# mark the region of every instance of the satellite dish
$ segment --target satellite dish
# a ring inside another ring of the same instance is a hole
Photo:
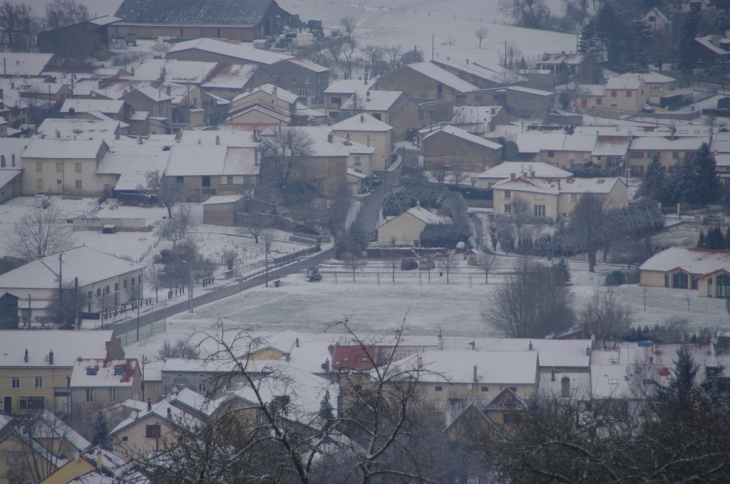
[[[470,383],[466,385],[467,390],[472,390],[473,388],[473,384]]]
[[[340,337],[339,335],[338,342],[342,344],[343,342],[344,344],[344,336],[341,335]]]
[[[139,398],[138,394],[135,393],[133,396],[133,400],[139,400]]]

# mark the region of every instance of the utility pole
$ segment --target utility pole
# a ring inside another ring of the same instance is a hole
[[[190,262],[189,273],[189,312],[193,314],[193,283],[194,285],[193,276],[193,261]]]
[[[502,67],[507,68],[507,43],[505,40],[504,45],[504,66]]]
[[[435,34],[432,34],[432,61],[434,60],[435,46]]]
[[[137,343],[139,341],[140,323],[140,313],[141,299],[138,299],[137,304],[137,308],[138,312],[137,317],[136,339]]]
[[[76,326],[76,330],[80,330],[80,325],[81,321],[80,314],[78,296],[78,289],[79,291],[78,282],[78,277],[75,277],[75,301],[74,314]]]
[[[270,246],[270,242],[268,238],[269,237],[266,237],[265,242],[265,287],[269,288],[268,287],[268,255]]]
[[[62,280],[62,268],[63,262],[62,258],[63,256],[63,252],[62,252],[60,253],[59,254],[59,316],[62,316],[63,312],[62,310],[63,304]]]

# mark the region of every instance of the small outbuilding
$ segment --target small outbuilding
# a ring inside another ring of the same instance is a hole
[[[681,289],[698,289],[698,295],[704,297],[730,298],[730,251],[724,250],[717,250],[673,247],[663,251],[650,258],[640,266],[640,284],[645,286],[662,287]]]
[[[231,226],[235,226],[235,213],[243,210],[244,195],[227,195],[225,196],[214,196],[202,203],[204,211],[204,224],[214,225]]]
[[[446,223],[448,219],[432,213],[417,204],[416,207],[411,208],[381,225],[378,230],[378,243],[389,243],[394,240],[411,242],[420,240],[420,236],[426,225],[431,224]]]

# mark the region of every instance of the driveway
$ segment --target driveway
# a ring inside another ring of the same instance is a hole
[[[375,170],[383,181],[372,189],[369,195],[360,199],[363,204],[357,219],[365,232],[368,236],[376,227],[379,214],[386,191],[391,189],[394,185],[398,183],[400,172],[400,168],[392,171]]]

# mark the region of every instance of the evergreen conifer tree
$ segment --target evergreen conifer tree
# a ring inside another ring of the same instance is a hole
[[[694,174],[694,181],[692,189],[697,203],[703,206],[717,202],[720,196],[720,180],[716,166],[716,161],[707,143],[703,143],[699,149],[693,154]]]
[[[92,444],[95,446],[100,446],[104,448],[110,448],[110,431],[108,422],[105,414],[100,409],[96,415],[92,427]]]
[[[561,257],[557,265],[556,266],[556,270],[560,275],[564,283],[570,282],[571,276],[570,271],[567,262],[564,257]]]
[[[706,240],[705,236],[704,231],[701,230],[699,236],[697,244],[697,248],[706,248]]]
[[[698,18],[697,14],[692,13],[684,16],[680,24],[679,32],[679,36],[676,49],[677,69],[685,73],[689,73],[693,70],[696,58],[695,42],[694,40],[697,36]]]
[[[642,180],[638,193],[641,196],[653,199],[659,199],[660,193],[663,186],[666,182],[667,176],[666,168],[661,163],[658,157],[653,157],[647,168]]]

